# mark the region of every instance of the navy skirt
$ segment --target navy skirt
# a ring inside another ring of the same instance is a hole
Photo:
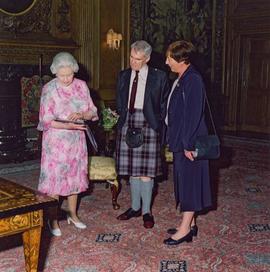
[[[209,164],[208,160],[195,161],[191,161],[185,157],[184,153],[181,152],[177,153],[173,153],[173,165],[174,179],[175,193],[176,205],[180,204],[181,211],[200,211],[211,206],[212,205],[211,194],[211,189],[209,177]]]

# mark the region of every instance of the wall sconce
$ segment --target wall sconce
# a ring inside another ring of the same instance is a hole
[[[109,47],[110,48],[114,50],[114,49],[118,50],[120,47],[120,42],[122,39],[122,34],[114,32],[113,29],[109,29],[106,35],[107,40],[107,44]]]

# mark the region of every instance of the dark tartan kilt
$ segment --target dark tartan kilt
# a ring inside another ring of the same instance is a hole
[[[118,175],[139,176],[154,177],[158,176],[162,174],[161,159],[160,137],[158,133],[150,127],[146,121],[142,110],[136,109],[134,113],[131,115],[128,113],[125,123],[121,130],[117,132],[116,153],[116,166]],[[135,128],[142,128],[144,136],[144,141],[143,145],[137,148],[129,148],[125,141],[125,137],[128,126]]]

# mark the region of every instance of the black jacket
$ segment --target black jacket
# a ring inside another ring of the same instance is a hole
[[[150,127],[156,131],[161,132],[164,127],[164,120],[166,115],[167,99],[170,90],[166,73],[162,71],[155,68],[149,67],[145,91],[143,110],[144,115]],[[128,110],[129,85],[130,85],[131,70],[130,68],[120,72],[118,77],[117,86],[117,96],[116,94],[117,111],[119,115],[118,125],[118,129],[121,129],[124,125]]]
[[[184,149],[190,151],[195,149],[194,146],[196,137],[200,135],[208,135],[204,118],[205,90],[204,84],[200,75],[192,65],[184,72],[184,73],[178,82],[171,96],[168,111],[168,121],[167,138],[170,150],[174,152],[183,152]]]

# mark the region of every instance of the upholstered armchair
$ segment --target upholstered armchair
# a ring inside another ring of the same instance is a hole
[[[41,148],[41,134],[36,130],[30,129],[36,127],[38,123],[39,113],[40,98],[43,85],[50,81],[53,78],[45,74],[41,79],[39,75],[35,75],[31,77],[22,77],[21,80],[21,124],[22,128],[25,128],[29,133],[31,130],[31,136],[27,138],[29,151],[30,150],[33,152],[39,153]]]
[[[41,78],[37,75],[35,75],[31,77],[22,77],[21,80],[21,113],[22,111],[21,117],[22,127],[31,127],[36,126],[38,122],[39,110],[39,104],[41,93],[42,86],[46,83],[52,79],[51,77],[46,75]]]

